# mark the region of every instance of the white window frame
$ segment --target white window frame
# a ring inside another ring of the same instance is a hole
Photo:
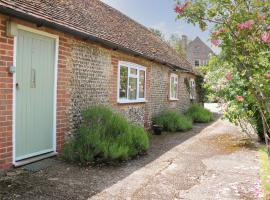
[[[190,98],[191,100],[195,100],[196,98],[196,83],[193,77],[192,79],[191,77],[190,82]]]
[[[169,96],[170,98],[168,99],[173,100],[180,100],[178,98],[178,94],[179,84],[178,86],[179,82],[179,78],[177,74],[172,73],[170,76],[170,87]],[[172,85],[172,77],[177,78],[177,80],[176,85],[177,83],[176,92],[176,98],[174,97],[172,97],[172,91],[171,93]]]
[[[146,102],[146,79],[147,81],[146,67],[134,63],[122,61],[119,61],[118,66],[118,77],[117,96],[117,102],[120,103],[135,103]],[[134,100],[130,100],[128,99],[129,95],[129,89],[128,87],[127,90],[127,98],[120,98],[120,86],[121,82],[120,77],[120,70],[121,66],[124,66],[128,68],[128,73],[127,86],[129,87],[129,77],[136,78],[137,78],[137,98]],[[145,75],[144,90],[144,98],[139,98],[139,85],[140,75],[140,71],[144,71]],[[130,68],[138,70],[137,71],[137,75],[130,74]]]

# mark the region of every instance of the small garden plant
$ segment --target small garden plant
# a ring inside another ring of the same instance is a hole
[[[158,125],[162,127],[164,131],[174,132],[177,131],[186,131],[192,129],[192,122],[191,118],[187,117],[184,115],[176,111],[169,110],[165,110],[158,115],[153,118],[153,124]]]
[[[86,110],[83,114],[83,122],[79,130],[79,134],[75,138],[64,145],[63,157],[69,161],[78,161],[83,164],[87,164],[91,162],[110,162],[127,160],[137,155],[145,153],[149,147],[149,139],[147,134],[144,129],[144,128],[127,121],[122,115],[114,112],[109,108],[105,106],[97,105],[99,106],[94,106]]]
[[[213,120],[213,114],[208,110],[197,104],[192,104],[189,108],[186,113],[186,115],[192,118],[194,122],[203,123],[207,123]]]

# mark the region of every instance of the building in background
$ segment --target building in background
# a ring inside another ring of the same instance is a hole
[[[211,48],[206,45],[199,37],[196,37],[193,41],[189,41],[187,36],[186,35],[182,35],[181,46],[185,53],[186,51],[187,58],[194,67],[198,66],[207,65],[209,61],[210,56],[214,54],[214,53]]]

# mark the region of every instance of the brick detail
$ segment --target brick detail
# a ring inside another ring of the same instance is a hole
[[[151,62],[147,61],[144,59],[128,55],[125,54],[120,52],[114,51],[112,51],[112,62],[111,64],[113,69],[112,71],[111,82],[110,101],[110,105],[112,105],[114,109],[119,111],[120,112],[131,121],[143,126],[148,127],[148,102],[142,103],[135,103],[121,104],[117,102],[118,72],[118,65],[119,61],[125,61],[138,64],[143,66],[146,67],[146,100],[147,102],[150,97],[150,78]]]
[[[58,69],[57,92],[57,122],[56,133],[57,133],[56,137],[57,151],[60,152],[64,143],[65,139],[65,135],[69,130],[69,116],[70,98],[71,94],[70,87],[72,74],[71,55],[72,40],[68,36],[61,33],[58,33],[59,37],[58,65]]]
[[[13,151],[12,144],[12,115],[13,83],[13,76],[8,71],[8,67],[13,64],[13,38],[6,37],[6,17],[0,15],[0,73],[0,169],[6,169],[12,167],[12,149]]]

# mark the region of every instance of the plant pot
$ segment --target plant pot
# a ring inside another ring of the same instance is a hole
[[[162,133],[162,126],[158,125],[153,125],[152,128],[155,135],[161,135]]]

